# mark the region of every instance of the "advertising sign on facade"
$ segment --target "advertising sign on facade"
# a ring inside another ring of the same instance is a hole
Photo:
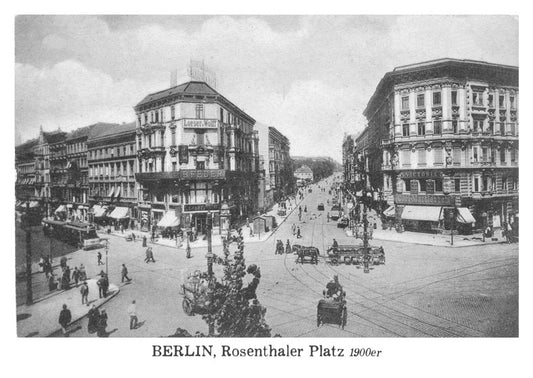
[[[212,128],[216,129],[218,125],[218,120],[214,119],[184,119],[183,122],[183,127],[186,128]]]

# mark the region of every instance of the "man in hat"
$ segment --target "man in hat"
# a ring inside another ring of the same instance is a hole
[[[124,282],[125,278],[129,283],[131,280],[128,276],[128,271],[124,263],[122,264],[121,277],[121,282]]]
[[[63,304],[62,309],[60,313],[59,319],[59,323],[61,326],[63,336],[67,336],[67,327],[70,322],[71,322],[72,318],[70,310],[68,309],[66,304]]]
[[[130,317],[130,330],[135,329],[137,328],[138,322],[136,307],[136,302],[134,299],[130,305],[129,305],[128,309],[128,313]]]
[[[84,281],[80,289],[80,291],[82,299],[82,304],[86,304],[87,306],[89,305],[88,300],[89,289],[86,281]]]
[[[100,251],[99,250],[97,254],[97,258],[98,260],[97,265],[104,265],[104,263],[102,261],[102,255]]]

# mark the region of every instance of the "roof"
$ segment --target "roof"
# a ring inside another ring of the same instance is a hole
[[[295,173],[313,173],[311,169],[306,165],[304,165],[295,170]]]
[[[136,126],[136,122],[131,122],[129,123],[124,123],[120,124],[112,123],[98,123],[93,126],[90,133],[89,138],[91,139],[95,139],[118,134],[130,131],[134,133]]]
[[[396,67],[391,71],[385,74],[378,84],[363,113],[367,118],[371,117],[376,107],[376,100],[382,99],[383,93],[391,90],[397,84],[413,82],[435,78],[444,77],[471,80],[480,80],[489,82],[492,85],[501,85],[518,87],[518,67],[498,64],[466,59],[443,58],[434,60]]]
[[[151,102],[159,100],[165,98],[169,96],[178,94],[199,95],[216,95],[220,94],[217,92],[207,84],[205,82],[195,81],[189,81],[191,82],[184,83],[174,87],[147,95],[143,100],[136,105],[136,107],[147,104]]]
[[[74,130],[68,133],[66,137],[66,141],[68,141],[81,138],[88,137],[91,129],[94,125],[90,125],[90,126],[81,127]]]
[[[191,81],[157,92],[148,95],[133,108],[138,112],[140,107],[177,95],[200,96],[219,96],[218,100],[236,109],[234,110],[239,113],[239,115],[246,119],[253,124],[255,124],[255,120],[249,115],[226,98],[206,83],[201,81]]]

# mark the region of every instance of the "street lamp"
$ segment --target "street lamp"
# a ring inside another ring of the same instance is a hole
[[[212,215],[210,211],[209,210],[207,214],[206,225],[206,229],[208,248],[206,257],[207,259],[207,264],[208,276],[211,278],[213,274],[213,263],[212,242]]]
[[[105,247],[106,261],[106,277],[108,277],[108,255],[109,245],[109,241],[110,240],[106,239]]]

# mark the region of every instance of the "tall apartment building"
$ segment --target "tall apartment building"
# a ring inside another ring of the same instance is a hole
[[[140,184],[139,209],[143,228],[150,228],[161,223],[194,227],[200,233],[204,233],[208,216],[212,217],[215,230],[229,227],[230,219],[219,215],[223,202],[228,206],[233,217],[249,215],[257,210],[257,177],[259,169],[258,138],[254,128],[255,120],[207,84],[200,81],[191,81],[147,96],[134,107],[137,117],[137,147],[139,159],[139,173],[135,176]]]
[[[468,60],[442,59],[395,68],[384,76],[378,85],[364,112],[369,124],[356,141],[356,151],[365,157],[371,186],[382,190],[388,204],[396,207],[387,209],[387,213],[401,219],[407,225],[430,229],[450,229],[453,218],[449,216],[452,207],[457,215],[456,220],[463,226],[475,224],[477,228],[488,224],[497,227],[505,221],[510,221],[518,211],[518,135],[519,115],[518,67]]]

